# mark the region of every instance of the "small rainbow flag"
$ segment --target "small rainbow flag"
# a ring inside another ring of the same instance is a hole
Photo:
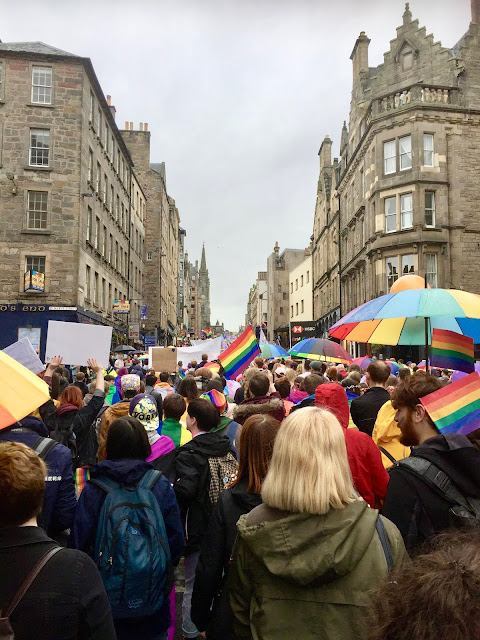
[[[252,327],[248,326],[242,334],[224,351],[220,355],[218,359],[224,369],[227,378],[234,379],[251,363],[253,359],[261,353]]]
[[[432,333],[431,352],[431,365],[435,367],[458,370],[466,373],[470,373],[474,371],[474,343],[473,338],[452,331],[439,329],[433,329]]]
[[[422,398],[421,402],[432,420],[442,434],[451,433],[458,433],[466,435],[480,428],[480,376],[477,371]]]
[[[183,369],[181,368],[179,368],[178,375],[179,379],[181,379],[181,380],[185,378],[185,373]]]
[[[205,339],[209,339],[213,337],[212,331],[211,329],[208,329],[204,330],[200,330],[200,333]]]

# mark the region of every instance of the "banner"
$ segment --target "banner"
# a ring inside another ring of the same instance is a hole
[[[132,323],[130,324],[129,325],[129,331],[128,333],[129,339],[132,339],[136,341],[139,341],[140,335],[140,325],[137,323]]]
[[[200,341],[196,341],[201,343],[190,347],[177,347],[177,359],[182,362],[184,367],[193,360],[200,362],[203,354],[207,354],[209,361],[217,359],[221,351],[222,337],[220,336],[210,340]]]
[[[24,291],[34,290],[37,291],[44,292],[45,288],[45,277],[44,273],[38,272],[34,270],[25,272],[24,283]]]
[[[154,347],[156,343],[155,339],[155,335],[145,335],[144,337],[144,341],[145,347],[146,349],[150,347]]]
[[[114,300],[113,307],[113,313],[129,314],[130,312],[130,301],[128,300]]]
[[[144,320],[148,319],[148,305],[140,305],[140,320]]]

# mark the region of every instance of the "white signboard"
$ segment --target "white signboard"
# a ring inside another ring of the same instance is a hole
[[[99,325],[55,321],[49,320],[48,327],[45,358],[48,363],[54,355],[63,355],[63,364],[87,366],[87,359],[95,358],[104,369],[108,366],[112,333],[112,327]]]
[[[28,338],[25,337],[7,347],[2,351],[35,374],[40,373],[45,370],[45,367],[39,358]]]
[[[216,360],[220,354],[222,345],[222,337],[220,336],[212,340],[201,341],[201,345],[199,345],[188,347],[177,347],[177,359],[182,362],[184,367],[188,365],[193,360],[200,362],[203,354],[207,354],[209,361]]]

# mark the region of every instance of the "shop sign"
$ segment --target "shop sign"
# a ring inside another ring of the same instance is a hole
[[[113,307],[113,313],[125,314],[129,314],[130,312],[130,301],[128,300],[114,300]]]

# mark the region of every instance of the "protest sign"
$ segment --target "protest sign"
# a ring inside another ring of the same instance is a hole
[[[25,337],[7,347],[2,351],[35,374],[41,373],[45,368],[43,364],[34,349],[29,339]]]
[[[45,358],[48,363],[54,355],[63,355],[63,364],[87,366],[87,359],[95,358],[102,367],[108,367],[112,332],[112,327],[90,324],[54,321],[49,320],[48,327]]]

